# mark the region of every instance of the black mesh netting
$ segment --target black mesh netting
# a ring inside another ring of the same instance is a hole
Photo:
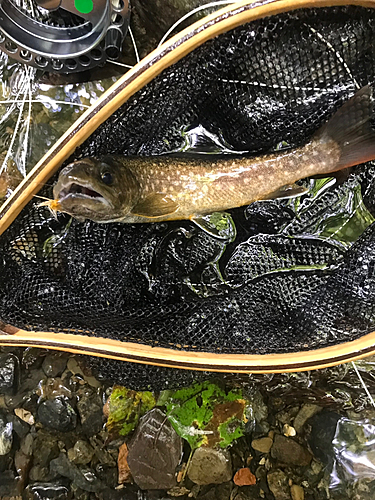
[[[47,210],[30,203],[0,240],[0,317],[4,322],[27,329],[78,331],[94,335],[188,349],[245,353],[289,352],[320,347],[355,339],[375,328],[375,227],[373,223],[375,178],[375,162],[354,169],[347,178],[335,183],[320,179],[303,181],[311,190],[300,199],[260,202],[231,211],[237,230],[237,239],[230,243],[212,237],[188,222],[177,222],[140,225],[81,223],[61,214],[56,221]],[[375,80],[375,10],[354,7],[340,7],[297,11],[254,22],[222,35],[204,45],[164,72],[127,102],[78,149],[73,157],[104,154],[157,154],[184,148],[191,129],[207,130],[216,145],[235,150],[267,151],[281,144],[296,145],[304,141],[357,89]]]

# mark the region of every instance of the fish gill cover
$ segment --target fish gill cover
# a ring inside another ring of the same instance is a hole
[[[33,200],[0,239],[0,317],[4,322],[26,329],[75,332],[163,346],[217,352],[248,353],[292,352],[326,346],[357,338],[375,328],[375,245],[374,204],[375,162],[355,168],[345,181],[314,179],[301,181],[310,191],[297,199],[260,202],[230,211],[237,231],[236,239],[216,239],[187,221],[152,224],[99,224],[89,221],[82,223],[60,213],[56,221],[46,208],[38,208]],[[188,150],[210,152],[232,151],[267,152],[280,147],[302,144],[358,89],[375,80],[375,10],[356,7],[300,10],[252,22],[211,40],[162,73],[114,113],[69,159],[105,154],[148,155]],[[51,196],[51,185],[40,194]]]

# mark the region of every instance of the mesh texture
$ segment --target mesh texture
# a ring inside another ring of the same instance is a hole
[[[230,211],[237,228],[237,239],[229,244],[211,237],[187,221],[139,225],[81,223],[61,214],[56,221],[45,208],[36,208],[35,201],[29,204],[0,239],[0,319],[20,328],[74,332],[162,346],[216,352],[254,353],[291,352],[326,346],[354,339],[374,329],[375,323],[375,229],[373,225],[375,164],[370,163],[354,169],[346,179],[325,184],[320,180],[304,180],[312,189],[300,199],[260,202]],[[207,136],[197,147],[256,152],[273,150],[280,144],[299,145],[309,138],[355,90],[375,80],[375,11],[358,7],[300,10],[247,24],[211,40],[162,73],[112,115],[69,159],[102,154],[148,155],[176,151],[184,147],[189,131],[200,125],[214,137],[213,144],[207,143]],[[45,187],[44,194],[51,195],[51,187]]]

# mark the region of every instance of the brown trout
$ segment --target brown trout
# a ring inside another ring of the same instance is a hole
[[[328,174],[375,158],[375,132],[371,126],[373,103],[373,87],[368,85],[359,91],[339,109],[327,123],[313,135],[310,141],[301,147],[263,156],[253,157],[227,155],[216,159],[209,154],[198,158],[187,155],[179,157],[167,156],[141,157],[109,156],[77,160],[62,169],[53,191],[56,205],[60,211],[65,212],[80,220],[89,219],[98,222],[151,222],[186,219],[194,220],[211,213],[250,204],[255,201],[298,194],[302,189],[292,184],[299,179],[320,174]]]

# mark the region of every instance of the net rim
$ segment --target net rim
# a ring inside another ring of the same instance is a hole
[[[243,0],[202,19],[173,37],[151,53],[113,85],[92,107],[87,110],[47,153],[34,168],[0,209],[0,235],[11,225],[23,208],[72,153],[81,144],[115,111],[131,97],[165,69],[176,62],[209,39],[243,24],[261,18],[303,8],[329,7],[351,5],[375,8],[375,0],[264,0],[260,2],[249,0]],[[336,345],[313,350],[282,354],[232,354],[185,351],[158,347],[73,334],[31,331],[29,332],[12,327],[9,333],[0,334],[0,345],[25,347],[30,346],[66,351],[75,354],[82,354],[166,367],[205,371],[239,373],[270,373],[300,371],[327,367],[350,361],[357,360],[375,353],[375,331],[356,340]]]
[[[94,356],[136,363],[170,368],[227,373],[279,373],[312,370],[330,367],[346,362],[355,361],[371,355],[375,353],[375,331],[363,336],[356,340],[332,346],[312,350],[293,353],[273,354],[238,354],[199,352],[179,350],[102,338],[73,334],[36,331],[28,331],[4,326],[0,337],[0,346],[11,346],[45,348],[77,354]]]

